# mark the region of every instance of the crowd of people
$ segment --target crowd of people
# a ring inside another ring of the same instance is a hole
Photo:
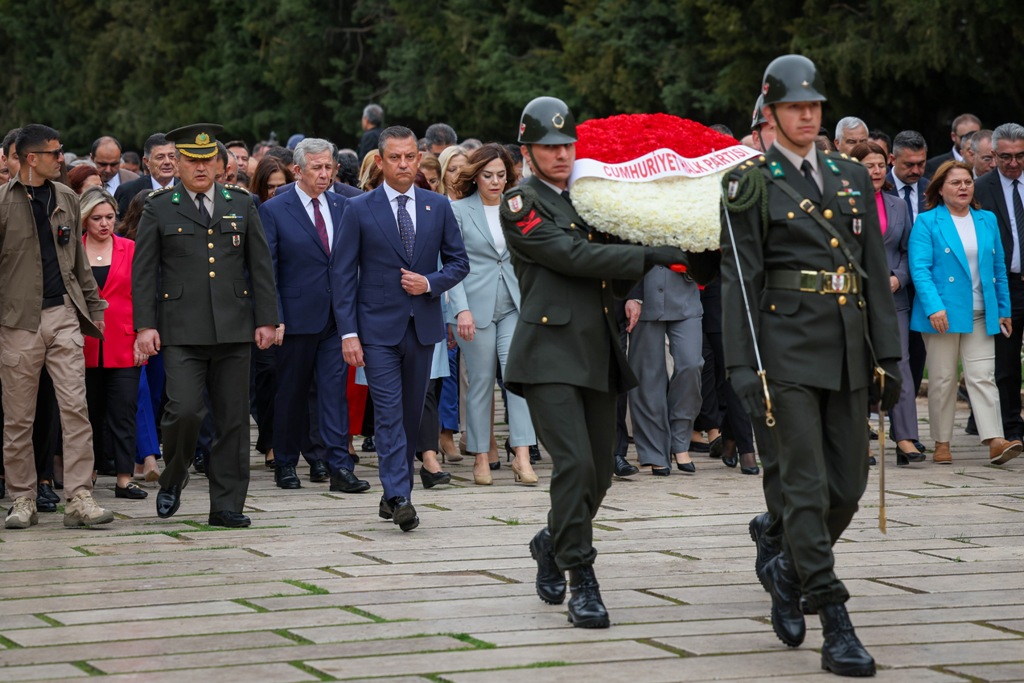
[[[844,590],[823,559],[786,540],[785,526],[829,538],[793,501],[838,476],[814,458],[832,443],[861,450],[831,508],[841,532],[857,507],[870,457],[866,419],[850,420],[874,402],[891,409],[891,433],[899,467],[925,461],[914,399],[928,367],[928,416],[935,463],[948,464],[960,367],[973,410],[968,430],[988,447],[990,462],[1001,466],[1024,450],[1020,359],[1024,319],[1024,212],[1019,181],[1024,165],[1024,127],[1010,122],[987,130],[969,113],[953,120],[950,151],[929,157],[924,137],[909,129],[891,137],[853,116],[841,117],[832,136],[819,127],[823,89],[813,68],[792,60],[767,73],[745,144],[766,153],[730,182],[720,275],[717,257],[619,244],[597,231],[571,236],[561,225],[584,225],[568,200],[575,125],[563,102],[541,97],[526,106],[517,145],[458,138],[451,126],[436,122],[420,138],[404,126],[385,127],[382,107],[366,106],[359,150],[339,149],[326,139],[294,135],[286,145],[217,140],[221,127],[198,123],[148,137],[140,160],[111,136],[100,136],[80,158],[64,150],[57,130],[36,123],[8,132],[0,150],[0,355],[4,429],[0,495],[11,498],[5,528],[24,530],[66,497],[64,525],[86,526],[114,520],[91,496],[98,476],[112,476],[115,497],[143,501],[150,493],[139,482],[158,482],[157,515],[174,516],[192,472],[208,476],[213,526],[248,527],[243,509],[249,481],[249,419],[257,426],[257,449],[282,490],[301,490],[300,457],[308,463],[308,480],[350,495],[375,487],[355,474],[361,453],[378,451],[381,517],[409,532],[420,524],[411,500],[416,466],[423,489],[451,484],[446,465],[472,455],[474,485],[492,486],[504,450],[515,484],[536,485],[542,444],[553,461],[551,523],[531,541],[540,598],[560,604],[571,579],[570,619],[583,628],[609,625],[593,572],[589,525],[613,475],[699,475],[703,453],[747,475],[763,474],[768,513],[751,524],[758,547],[758,573],[773,596],[773,626],[788,645],[803,640],[800,593],[825,616]],[[790,427],[820,403],[836,421],[800,459],[782,455],[807,444],[807,430]],[[801,316],[833,325],[847,341],[830,344],[795,323]],[[870,363],[891,382],[871,399],[858,367]],[[765,214],[736,195],[768,182]],[[821,475],[797,494],[795,468]],[[494,434],[501,415],[510,432],[502,450]],[[794,69],[806,80],[796,100],[788,80]],[[765,430],[774,406],[786,430]],[[636,443],[637,464],[626,458],[630,439]],[[812,271],[785,264],[819,260]],[[828,252],[808,257],[810,241]]]

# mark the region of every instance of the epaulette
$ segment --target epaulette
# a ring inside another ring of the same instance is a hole
[[[754,170],[758,170],[769,165],[767,161],[766,156],[762,154],[755,158],[749,159],[739,164],[729,171],[723,178],[723,188],[726,196],[729,201],[735,201],[745,188],[751,184],[746,179],[751,177],[750,171]]]
[[[163,193],[174,188],[174,184],[169,186],[160,188],[161,189],[154,190],[148,194],[148,198],[151,198],[155,196]]]
[[[232,184],[224,184],[223,186],[224,188],[239,192],[246,194],[251,194],[250,191],[245,188],[244,187]]]
[[[838,165],[847,164],[852,164],[861,165],[859,159],[844,153],[836,153],[828,157],[828,160],[833,162]]]
[[[535,207],[536,201],[535,191],[527,186],[518,186],[504,193],[498,209],[504,230],[516,230],[524,237],[543,220],[537,215]]]

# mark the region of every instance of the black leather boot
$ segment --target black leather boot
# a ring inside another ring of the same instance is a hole
[[[771,621],[774,631],[781,641],[791,647],[798,647],[804,640],[806,633],[806,624],[800,604],[801,595],[797,576],[784,551],[780,553],[765,565],[764,573],[772,600]]]
[[[565,598],[566,590],[566,584],[564,573],[558,569],[554,556],[552,540],[548,528],[544,528],[536,534],[529,544],[531,555],[538,565],[536,581],[536,590],[539,597],[545,602],[551,604],[562,604]]]
[[[584,628],[608,628],[610,624],[609,616],[601,598],[598,583],[592,566],[577,567],[570,570],[570,586],[572,594],[568,604],[568,619],[574,626]]]
[[[751,539],[755,543],[757,552],[755,562],[755,573],[764,590],[768,591],[769,587],[764,574],[764,568],[768,561],[779,553],[781,549],[776,539],[768,536],[767,532],[772,522],[771,514],[767,511],[755,517],[750,521],[748,528]]]
[[[874,676],[876,672],[875,663],[873,659],[860,642],[855,633],[844,604],[819,605],[818,612],[823,629],[823,643],[821,653],[822,668],[840,676]]]

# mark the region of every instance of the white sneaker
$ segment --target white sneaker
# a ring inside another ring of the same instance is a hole
[[[69,528],[109,523],[114,519],[113,513],[100,507],[95,501],[89,491],[82,491],[68,501],[65,508],[64,526]]]
[[[25,529],[38,523],[38,515],[35,500],[27,497],[19,497],[14,502],[13,506],[9,510],[5,522],[5,528],[10,529]]]

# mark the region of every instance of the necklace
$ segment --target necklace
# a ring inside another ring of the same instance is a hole
[[[102,262],[104,259],[104,257],[102,256],[97,256],[96,259],[98,262]]]

